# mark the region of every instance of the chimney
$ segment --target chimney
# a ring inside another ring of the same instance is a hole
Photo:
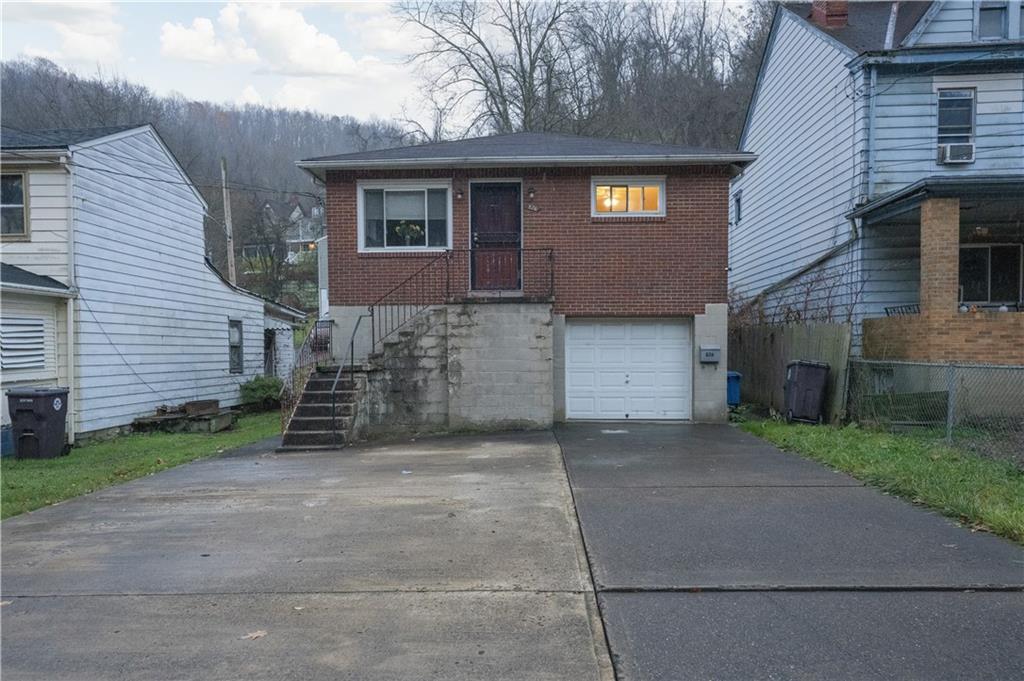
[[[848,22],[848,6],[849,4],[847,0],[813,0],[811,17],[814,22],[820,26],[826,28],[830,28],[846,26]]]

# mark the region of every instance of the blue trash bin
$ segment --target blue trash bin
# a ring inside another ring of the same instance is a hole
[[[741,373],[733,371],[727,371],[727,402],[730,407],[737,407],[740,403],[740,384],[742,377]]]

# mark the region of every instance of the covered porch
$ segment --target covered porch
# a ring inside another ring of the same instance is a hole
[[[930,178],[863,206],[851,215],[862,219],[864,242],[863,252],[866,319],[863,324],[862,351],[864,358],[1024,365],[1024,180],[1017,178]]]

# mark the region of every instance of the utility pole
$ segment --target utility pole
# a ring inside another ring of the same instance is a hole
[[[221,161],[222,189],[227,252],[228,274],[228,280],[233,284],[237,284],[233,238],[233,229],[231,211],[230,197],[227,182],[227,170],[226,159],[222,156]]]

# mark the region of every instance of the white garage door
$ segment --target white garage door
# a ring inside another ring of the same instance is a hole
[[[586,419],[691,419],[692,350],[690,322],[686,320],[568,320],[566,331],[566,418]]]

